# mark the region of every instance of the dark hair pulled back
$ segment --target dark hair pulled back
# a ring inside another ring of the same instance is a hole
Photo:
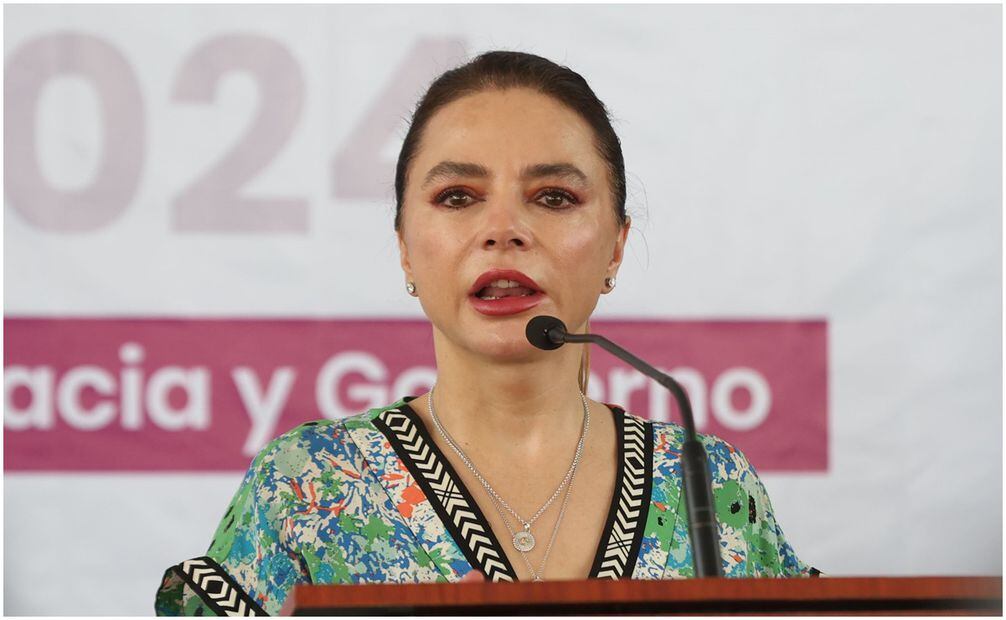
[[[397,161],[395,183],[396,201],[395,230],[401,227],[403,201],[408,168],[415,157],[424,130],[430,118],[442,107],[465,96],[488,90],[525,87],[552,97],[580,115],[593,128],[597,152],[607,162],[617,221],[623,226],[627,220],[625,208],[626,190],[624,163],[620,142],[611,124],[608,111],[581,75],[566,67],[539,56],[527,53],[510,51],[491,51],[482,54],[465,64],[442,74],[433,82],[417,105]]]

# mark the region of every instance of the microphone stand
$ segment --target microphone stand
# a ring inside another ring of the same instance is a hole
[[[633,354],[602,336],[593,334],[572,334],[567,332],[565,326],[560,322],[546,331],[549,339],[554,343],[591,343],[596,344],[656,381],[672,393],[677,403],[684,422],[685,438],[682,448],[681,459],[684,490],[687,508],[695,577],[722,577],[722,572],[717,525],[705,450],[696,435],[690,402],[681,386],[670,376],[658,370]]]

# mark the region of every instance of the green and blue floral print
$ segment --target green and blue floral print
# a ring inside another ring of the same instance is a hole
[[[476,568],[492,581],[516,581],[515,571],[480,508],[406,400],[337,421],[323,420],[305,423],[275,439],[256,456],[221,521],[206,554],[171,567],[166,572],[156,596],[157,615],[276,615],[294,584],[424,583],[457,581]],[[681,491],[680,450],[684,430],[675,423],[649,421],[611,406],[618,435],[620,464],[609,512],[589,577],[603,579],[675,579],[693,577],[686,511]],[[711,469],[724,573],[728,577],[800,577],[817,575],[818,571],[798,559],[776,521],[766,490],[744,455],[722,439],[703,434]]]

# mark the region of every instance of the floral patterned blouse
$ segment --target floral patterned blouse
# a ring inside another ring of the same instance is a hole
[[[205,556],[185,561],[166,570],[154,604],[158,615],[275,615],[294,584],[331,584],[456,582],[476,568],[492,581],[516,581],[516,572],[484,515],[409,403],[410,398],[345,419],[306,422],[272,441],[254,459],[224,515]],[[619,441],[619,469],[606,523],[596,548],[590,579],[674,579],[694,576],[686,511],[682,494],[679,455],[684,433],[678,424],[645,420],[610,404]],[[709,456],[725,577],[816,576],[819,572],[798,559],[777,523],[766,490],[742,452],[712,435],[699,435]]]

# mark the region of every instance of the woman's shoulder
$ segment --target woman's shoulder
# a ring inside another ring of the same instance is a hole
[[[373,428],[372,420],[384,412],[402,406],[402,400],[385,406],[373,408],[348,417],[336,419],[317,419],[301,423],[271,440],[253,458],[250,470],[272,469],[280,475],[295,479],[314,469],[310,464],[327,465],[337,464],[336,471],[354,467],[359,459],[359,450],[351,435],[354,430],[362,428]]]
[[[321,419],[304,422],[274,438],[257,453],[219,523],[205,555],[182,562],[167,569],[157,594],[155,608],[158,615],[222,615],[240,608],[276,613],[287,586],[310,579],[301,565],[289,562],[291,541],[316,537],[319,526],[335,528],[331,519],[318,519],[319,515],[339,515],[349,494],[362,506],[369,505],[365,460],[353,437],[354,429],[372,427],[372,420],[382,412],[400,406],[399,402],[336,420]],[[214,586],[213,593],[225,586],[225,591],[210,596],[207,584]],[[221,601],[226,599],[233,603],[233,609]],[[232,591],[239,593],[230,599],[226,595]]]
[[[778,523],[767,491],[753,466],[743,452],[727,440],[710,433],[696,433],[707,454],[717,521],[720,526],[720,540],[729,552],[724,554],[725,569],[730,576],[813,576],[821,572],[800,561],[786,540]],[[648,420],[639,416],[631,417],[652,425],[654,437],[653,445],[654,501],[658,504],[676,503],[680,500],[681,474],[680,455],[685,433],[683,426],[671,421]],[[683,555],[672,561],[683,565],[670,571],[676,575],[688,574]]]
[[[710,433],[695,433],[705,450],[716,478],[740,478],[755,474],[753,467],[742,451],[729,441]],[[650,424],[653,429],[654,458],[677,461],[685,438],[685,428],[675,421],[648,419],[615,406],[627,417],[640,424]]]

